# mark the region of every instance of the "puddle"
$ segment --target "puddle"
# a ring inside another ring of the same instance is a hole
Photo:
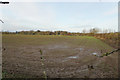
[[[80,50],[83,50],[83,48],[80,48]]]
[[[79,50],[82,51],[84,49],[82,48],[75,48],[75,50]]]
[[[77,56],[71,56],[67,58],[73,58],[74,59],[79,57]]]
[[[97,53],[92,53],[93,55],[97,55]]]
[[[65,62],[71,59],[75,59],[79,57],[77,56],[72,56],[68,57],[61,62]]]
[[[63,49],[68,48],[68,46],[62,45],[52,45],[54,46],[49,46],[48,49]]]
[[[91,53],[94,55],[99,57],[100,55],[97,53]]]

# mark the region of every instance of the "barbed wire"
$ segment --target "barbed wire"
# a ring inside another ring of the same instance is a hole
[[[102,58],[102,57],[107,56],[114,53],[114,52],[118,52],[120,49],[117,49],[110,52],[107,52],[100,56],[101,55],[96,55],[95,53],[95,56]]]

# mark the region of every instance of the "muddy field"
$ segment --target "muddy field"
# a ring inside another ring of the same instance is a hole
[[[40,35],[42,36],[36,35],[3,35],[2,40],[3,51],[2,55],[3,65],[2,63],[3,69],[3,77],[6,78],[44,78],[44,71],[46,74],[48,79],[49,78],[108,78],[112,77],[113,78],[117,78],[118,74],[118,64],[117,53],[111,55],[106,57],[100,58],[97,57],[92,54],[95,54],[102,55],[103,53],[108,52],[114,50],[114,48],[113,48],[101,41],[97,39],[92,37],[76,36],[48,36]],[[93,67],[92,69],[88,68],[88,66],[92,66]],[[40,50],[42,50],[43,55],[40,54]],[[43,60],[41,60],[41,55],[43,58]],[[42,61],[45,64],[43,65],[42,66]]]

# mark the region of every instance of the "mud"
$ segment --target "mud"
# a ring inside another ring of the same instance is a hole
[[[99,54],[101,53],[92,48],[87,48],[79,46],[78,47],[74,47],[63,44],[55,44],[53,45],[34,46],[29,46],[27,45],[19,47],[17,46],[4,45],[4,46],[6,49],[3,53],[3,71],[7,72],[5,77],[15,77],[20,78],[18,77],[27,78],[41,78],[44,76],[43,71],[45,71],[47,75],[48,78],[85,78],[86,76],[92,78],[100,78],[113,77],[117,77],[116,71],[118,70],[115,67],[114,69],[110,66],[111,62],[109,62],[104,59],[100,59],[90,54]],[[41,57],[39,50],[42,50],[44,59],[44,63],[45,67],[42,66],[40,57]],[[93,65],[94,69],[91,71],[89,71],[88,66],[89,65]],[[104,76],[102,76],[102,73],[104,73]],[[109,61],[111,58],[112,57],[109,57]],[[108,62],[107,65],[106,67],[106,62]],[[108,72],[111,71],[113,72],[111,73]],[[115,73],[114,76],[112,73]],[[97,72],[97,76],[96,74]],[[94,53],[95,52],[97,53]],[[90,72],[92,73],[89,73]]]

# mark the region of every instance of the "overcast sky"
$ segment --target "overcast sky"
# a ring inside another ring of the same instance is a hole
[[[118,30],[118,3],[116,2],[94,2],[55,2],[16,2],[14,3],[10,3],[9,5],[1,6],[2,11],[0,14],[0,19],[2,16],[2,20],[6,23],[3,24],[2,30],[5,31],[12,31],[31,30],[48,30],[53,31],[60,30],[72,32],[80,32],[84,29],[88,29],[96,27],[102,29],[102,30],[105,29]]]

